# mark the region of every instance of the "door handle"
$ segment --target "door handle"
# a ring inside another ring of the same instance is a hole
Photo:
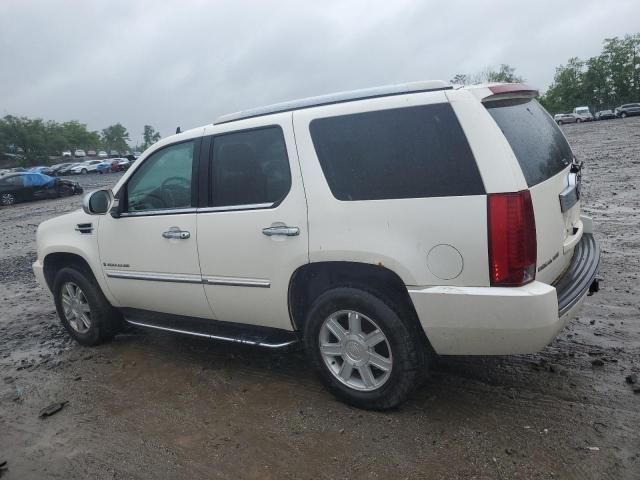
[[[262,233],[267,236],[298,236],[301,230],[297,227],[281,226],[273,226],[275,227],[270,227],[262,229]]]
[[[190,238],[190,232],[182,230],[178,227],[171,227],[169,230],[162,233],[162,237],[166,239],[181,239],[181,240]]]

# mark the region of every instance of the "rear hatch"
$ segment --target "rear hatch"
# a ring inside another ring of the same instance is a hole
[[[483,103],[506,137],[519,163],[530,191],[535,217],[537,248],[536,280],[550,284],[554,283],[562,274],[570,264],[575,246],[581,239],[583,230],[580,214],[579,188],[580,178],[579,167],[565,137],[553,119],[536,100],[529,95],[522,96],[512,95],[506,98],[498,95],[484,99]]]

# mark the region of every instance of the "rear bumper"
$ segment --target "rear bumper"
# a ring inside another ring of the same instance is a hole
[[[584,300],[596,278],[600,257],[600,250],[592,235],[585,233],[576,248],[572,262],[567,270],[554,286],[535,281],[522,287],[512,288],[490,287],[440,287],[410,288],[409,293],[424,329],[436,353],[443,355],[497,355],[531,353],[539,351],[551,342]]]
[[[594,284],[597,292],[597,280],[596,278],[599,267],[601,253],[599,246],[592,234],[584,233],[581,240],[574,249],[574,255],[570,266],[560,279],[554,284],[557,294],[559,316],[564,316],[571,312],[576,304],[588,293]]]

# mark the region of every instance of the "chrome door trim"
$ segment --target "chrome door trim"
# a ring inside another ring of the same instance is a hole
[[[270,281],[266,279],[217,276],[203,276],[192,274],[179,274],[155,273],[114,270],[105,270],[106,276],[110,278],[135,280],[152,281],[175,283],[202,284],[209,285],[232,286],[270,288]]]
[[[123,271],[105,270],[107,277],[120,279],[141,280],[177,283],[181,283],[198,284],[202,283],[202,278],[200,275],[186,274],[164,274],[141,272],[133,272]]]
[[[197,213],[222,212],[227,211],[250,210],[270,208],[275,204],[272,202],[267,203],[248,204],[240,205],[223,206],[213,207],[202,207],[197,209]]]
[[[270,288],[270,281],[265,279],[247,278],[217,276],[216,276],[203,276],[203,283],[206,285],[238,286],[265,288]]]

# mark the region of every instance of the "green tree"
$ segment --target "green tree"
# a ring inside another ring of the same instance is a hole
[[[499,68],[496,70],[492,67],[488,67],[476,76],[477,83],[484,82],[490,83],[495,82],[518,83],[524,82],[524,78],[515,74],[515,68],[507,64],[501,64]]]
[[[613,108],[621,104],[636,101],[640,98],[640,34],[628,35],[621,39],[617,37],[604,39],[602,53],[585,61],[575,57],[568,60],[567,64],[557,67],[553,82],[541,99],[545,107],[552,113],[568,112],[577,106],[587,105],[594,110]]]
[[[102,141],[105,147],[109,150],[115,150],[122,153],[129,149],[128,143],[129,135],[126,128],[121,123],[117,123],[102,130]]]
[[[143,150],[146,150],[147,148],[161,139],[160,133],[156,131],[153,127],[149,125],[144,125],[143,140],[144,138]]]
[[[452,84],[461,85],[467,85],[473,82],[468,74],[462,74],[458,73],[452,78],[448,81]]]
[[[12,145],[21,150],[26,160],[26,163],[33,163],[47,154],[46,128],[45,123],[40,119],[30,119],[26,117],[17,117],[10,115],[6,115],[0,123],[1,136],[6,145]]]
[[[491,83],[495,82],[514,83],[521,83],[525,81],[523,77],[515,74],[516,68],[506,64],[501,64],[499,68],[487,67],[480,72],[472,75],[464,73],[459,73],[449,80],[451,84],[468,85],[478,83]]]

